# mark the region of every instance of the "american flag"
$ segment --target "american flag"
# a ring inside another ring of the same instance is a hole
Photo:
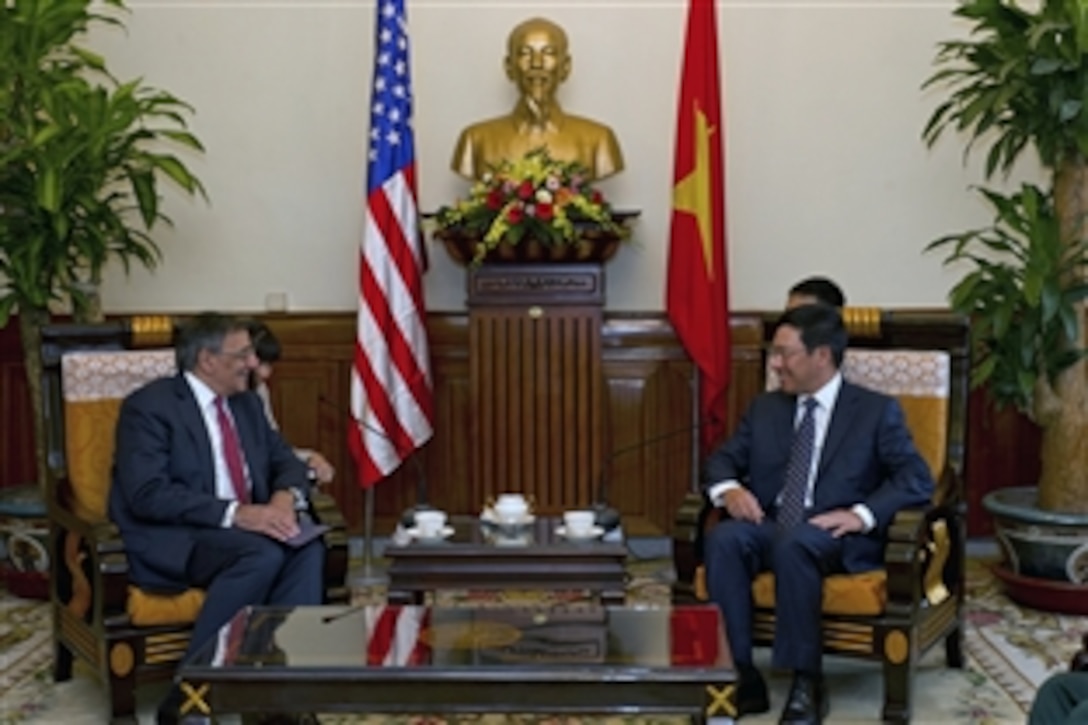
[[[371,666],[401,667],[422,665],[428,662],[430,649],[422,638],[429,625],[430,609],[418,606],[390,606],[368,607],[364,610],[367,635],[367,664]]]
[[[357,464],[360,487],[369,488],[393,472],[399,464],[432,436],[433,406],[421,276],[425,260],[418,220],[413,132],[411,124],[412,102],[405,0],[379,0],[377,7],[375,55],[367,171],[367,198],[359,273],[360,302],[351,386],[352,423],[349,434],[350,448]]]

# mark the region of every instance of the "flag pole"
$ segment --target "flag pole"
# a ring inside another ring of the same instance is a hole
[[[364,527],[363,531],[362,570],[358,576],[353,578],[354,585],[362,587],[373,586],[385,583],[387,579],[385,572],[374,565],[374,511],[375,505],[374,486],[365,488],[364,497]]]

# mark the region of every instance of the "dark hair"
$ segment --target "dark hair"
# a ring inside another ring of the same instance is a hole
[[[248,320],[245,325],[249,332],[255,355],[261,363],[273,363],[279,360],[282,354],[282,348],[278,339],[264,322],[257,320]]]
[[[215,312],[202,312],[179,327],[175,351],[176,361],[179,371],[191,371],[195,368],[200,352],[206,350],[217,353],[221,351],[224,339],[230,333],[246,329],[245,323],[234,317]]]
[[[819,346],[829,346],[835,367],[840,367],[848,341],[848,335],[839,310],[825,304],[809,304],[797,307],[787,311],[780,316],[776,327],[787,325],[798,329],[802,342],[809,353]]]
[[[803,295],[812,297],[823,304],[838,308],[845,306],[846,298],[841,288],[831,279],[824,277],[810,277],[797,282],[789,291],[789,295]]]

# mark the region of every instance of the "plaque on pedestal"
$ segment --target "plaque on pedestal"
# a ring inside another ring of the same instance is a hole
[[[468,269],[468,303],[470,307],[488,305],[548,304],[559,305],[591,305],[604,306],[604,268],[598,264],[517,264],[489,265],[485,264]]]

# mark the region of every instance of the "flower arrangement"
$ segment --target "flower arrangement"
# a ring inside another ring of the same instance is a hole
[[[439,237],[454,235],[469,236],[476,239],[472,263],[477,264],[501,244],[517,245],[523,242],[535,241],[552,248],[583,243],[588,232],[617,239],[627,238],[628,230],[614,218],[611,208],[599,190],[591,184],[589,172],[576,162],[557,161],[550,156],[545,148],[537,148],[518,160],[505,161],[472,185],[468,198],[438,209],[435,218]]]

